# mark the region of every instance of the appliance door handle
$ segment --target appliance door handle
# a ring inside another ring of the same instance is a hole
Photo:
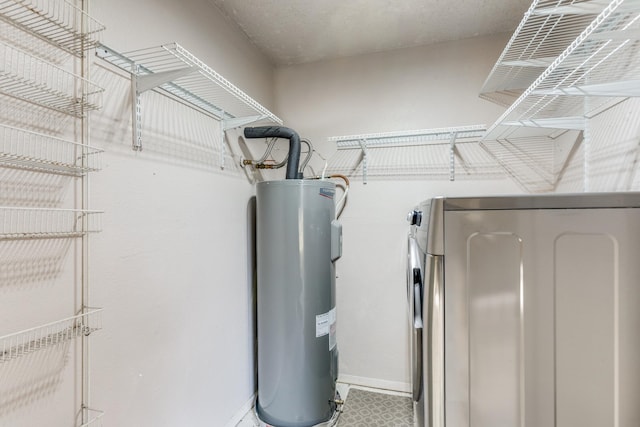
[[[444,328],[444,256],[427,254],[426,265],[427,290],[428,294],[427,303],[423,317],[427,323],[424,351],[425,381],[427,395],[425,409],[426,427],[445,427],[445,377]]]
[[[419,400],[423,390],[423,330],[422,304],[423,292],[423,266],[424,258],[414,237],[410,235],[408,239],[408,246],[407,285],[407,293],[409,313],[409,320],[411,328],[411,341],[410,345],[411,371],[412,375],[411,380],[413,401]]]
[[[423,280],[423,271],[422,273],[424,259],[421,256],[421,252],[417,243],[414,237],[409,236],[408,240],[407,257],[407,297],[410,304],[410,309],[414,309],[411,299],[415,296],[414,289],[415,283],[420,283],[422,286]]]
[[[420,269],[413,269],[413,278],[414,276],[413,285],[413,327],[416,329],[423,329],[422,304],[423,295],[422,288],[422,277]]]

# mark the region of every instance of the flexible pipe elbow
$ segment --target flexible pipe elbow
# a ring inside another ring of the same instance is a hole
[[[301,177],[298,171],[299,167],[301,148],[300,137],[294,130],[286,127],[276,126],[261,126],[259,127],[246,127],[244,130],[244,134],[245,138],[269,138],[267,137],[284,138],[289,139],[289,151],[286,172],[286,179],[299,179]]]

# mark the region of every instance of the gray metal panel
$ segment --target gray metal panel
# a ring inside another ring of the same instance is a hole
[[[445,212],[445,282],[444,286],[446,427],[507,425],[515,427],[567,425],[634,427],[640,425],[640,367],[637,362],[640,358],[640,295],[638,254],[640,250],[640,209],[554,209],[515,211],[467,211]],[[509,416],[507,420],[495,416]]]
[[[640,192],[620,192],[618,193],[596,193],[562,194],[515,196],[483,197],[453,198],[444,198],[444,207],[445,211],[468,210],[505,210],[528,209],[572,209],[640,207]]]
[[[342,243],[343,239],[342,234],[342,226],[337,220],[333,220],[331,224],[332,233],[331,236],[331,261],[335,261],[342,256]]]
[[[425,265],[425,304],[423,304],[423,318],[426,324],[426,328],[423,332],[423,358],[424,388],[423,397],[425,401],[423,418],[427,427],[445,427],[445,309],[444,256],[427,254]]]
[[[288,180],[264,182],[257,184],[257,256],[258,282],[257,286],[258,350],[258,388],[257,413],[264,422],[281,427],[297,427],[315,425],[330,419],[334,410],[335,383],[337,376],[337,348],[335,344],[335,325],[331,310],[335,308],[335,269],[331,259],[331,223],[335,216],[334,200],[335,184],[325,181]]]
[[[411,331],[410,349],[411,369],[412,401],[416,402],[420,401],[423,385],[422,356],[422,345],[424,321],[422,315],[424,273],[423,266],[426,254],[422,253],[414,238],[410,236],[408,240],[407,279],[407,296],[409,308],[409,323]]]

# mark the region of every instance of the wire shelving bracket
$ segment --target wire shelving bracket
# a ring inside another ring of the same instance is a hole
[[[102,420],[104,415],[104,411],[99,410],[85,407],[83,410],[85,419],[89,420],[78,426],[81,427],[100,427],[103,425]]]
[[[39,350],[58,345],[82,336],[87,336],[96,331],[102,329],[102,308],[84,308],[84,313],[64,319],[22,331],[0,337],[0,363],[8,362]]]
[[[462,170],[459,175],[477,173],[496,175],[497,165],[478,145],[486,130],[485,124],[459,127],[414,130],[330,137],[327,142],[336,142],[337,152],[329,161],[328,173],[339,173],[352,176],[358,169],[362,170],[363,181],[366,185],[369,176],[445,176],[452,181],[456,179],[456,162]],[[429,153],[418,155],[417,150],[429,150]],[[375,155],[379,152],[386,152],[386,156]]]
[[[281,124],[283,121],[177,43],[170,43],[165,45],[121,53],[103,45],[98,46],[95,54],[131,74],[132,87],[133,123],[133,150],[142,150],[141,102],[140,95],[146,91],[159,89],[173,96],[222,122],[223,131],[263,120]]]

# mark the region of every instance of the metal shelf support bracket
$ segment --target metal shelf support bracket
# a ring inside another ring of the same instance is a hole
[[[457,137],[457,132],[452,132],[450,142],[450,176],[449,180],[451,181],[455,181],[455,144]]]
[[[254,116],[250,116],[234,118],[227,118],[223,120],[223,130],[225,131],[236,128],[245,126],[255,122],[269,118],[265,115],[256,115]]]
[[[363,180],[363,184],[367,185],[367,177],[368,159],[367,142],[364,138],[358,142],[362,151],[362,166]]]
[[[134,78],[137,80],[137,89],[138,93],[142,93],[148,90],[150,90],[169,82],[197,71],[194,67],[185,67],[185,68],[150,74],[140,75],[138,67]]]

